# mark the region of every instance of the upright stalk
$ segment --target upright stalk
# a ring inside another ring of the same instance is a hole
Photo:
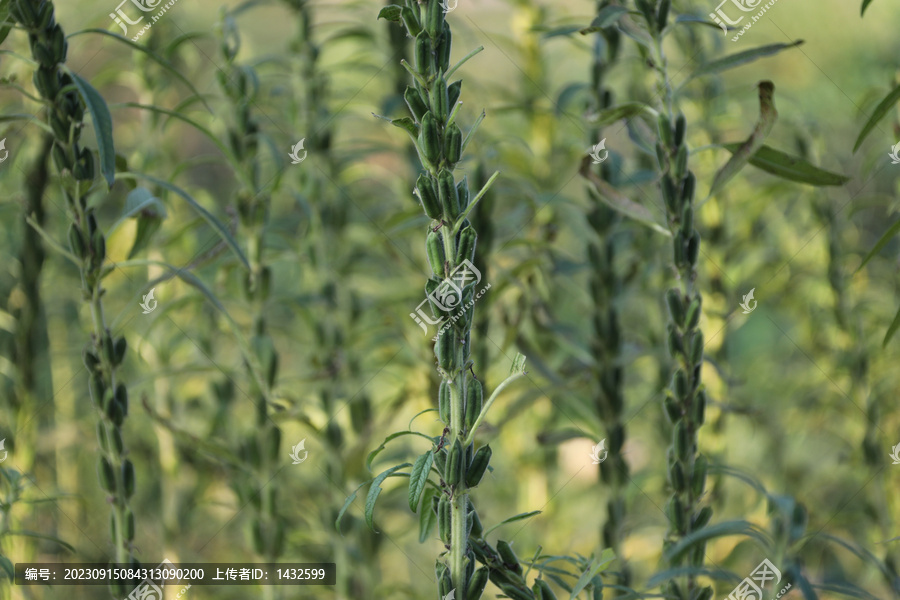
[[[102,280],[106,255],[106,241],[87,198],[95,174],[93,153],[79,144],[86,104],[77,90],[87,84],[82,81],[78,87],[73,77],[64,68],[68,46],[62,28],[54,21],[52,1],[13,0],[9,14],[28,32],[33,58],[39,64],[33,79],[38,92],[46,102],[47,120],[54,134],[53,160],[61,174],[71,174],[71,185],[63,188],[71,224],[68,233],[69,248],[80,272],[83,298],[89,304],[93,327],[90,347],[84,351],[84,363],[89,372],[90,393],[98,414],[97,432],[102,451],[98,467],[101,483],[111,506],[111,534],[117,563],[137,563],[133,556],[132,542],[135,532],[135,520],[128,502],[135,490],[135,469],[127,456],[121,432],[128,410],[127,388],[119,379],[118,370],[124,359],[127,345],[124,337],[114,338],[105,323]],[[110,585],[114,595],[125,594],[126,585]],[[105,124],[95,122],[93,127],[100,128]]]
[[[624,491],[629,479],[629,469],[621,451],[625,441],[623,382],[623,369],[621,365],[621,341],[619,319],[615,304],[622,282],[615,268],[615,245],[612,237],[620,220],[616,212],[607,206],[598,198],[593,188],[589,188],[595,206],[588,216],[588,222],[596,235],[596,240],[588,245],[588,256],[591,267],[590,290],[594,308],[591,350],[596,366],[594,370],[596,409],[601,420],[606,426],[609,456],[599,467],[601,479],[610,489],[611,497],[607,504],[607,517],[602,529],[601,540],[603,547],[611,548],[622,563],[616,584],[625,587],[630,585],[630,573],[621,553],[624,540],[625,498]],[[605,86],[605,78],[619,51],[619,33],[615,27],[609,27],[596,36],[592,54],[591,75],[591,111],[598,113],[612,106],[612,90]],[[597,167],[600,176],[608,181],[613,173],[608,160]],[[591,129],[589,143],[595,145],[601,140],[602,128],[596,127]],[[611,4],[609,0],[598,0],[597,13]]]
[[[250,111],[257,95],[256,76],[251,67],[239,65],[235,60],[240,48],[240,37],[234,21],[226,14],[223,20],[223,38],[221,47],[226,63],[225,68],[219,71],[219,84],[231,102],[232,118],[228,135],[235,161],[234,167],[241,185],[235,200],[239,221],[239,232],[246,244],[246,254],[250,268],[244,280],[244,292],[252,314],[251,337],[254,359],[262,369],[258,374],[250,363],[247,370],[256,407],[255,426],[243,447],[244,455],[255,468],[257,476],[250,487],[242,490],[249,498],[254,514],[251,530],[254,551],[267,562],[273,562],[283,553],[286,523],[278,513],[277,488],[271,481],[280,453],[281,430],[267,414],[278,371],[278,356],[272,339],[267,330],[266,314],[272,279],[271,269],[266,263],[265,246],[272,192],[277,183],[260,185],[260,167],[257,156],[260,127]],[[263,585],[262,596],[265,600],[276,598],[277,586]]]
[[[441,598],[454,591],[456,600],[478,600],[487,582],[486,570],[474,577],[475,558],[467,539],[474,517],[470,508],[469,489],[478,484],[490,458],[490,448],[486,446],[475,453],[472,439],[483,405],[483,386],[475,376],[470,356],[470,344],[476,277],[472,271],[477,235],[467,217],[487,188],[470,200],[467,177],[456,183],[453,172],[460,160],[463,149],[463,135],[455,120],[457,103],[461,92],[461,81],[447,82],[447,74],[457,70],[450,67],[451,32],[439,0],[428,0],[420,4],[414,0],[407,0],[400,10],[383,9],[381,16],[403,24],[409,34],[415,38],[415,68],[401,61],[414,79],[403,95],[414,120],[394,120],[413,137],[424,172],[419,175],[415,190],[424,211],[432,220],[426,231],[426,251],[433,274],[425,285],[434,317],[448,319],[438,333],[434,350],[441,379],[438,403],[439,415],[445,426],[440,445],[434,449],[433,458],[441,478],[437,511],[441,539],[448,546],[443,561],[438,561],[436,571]],[[432,450],[419,458],[419,466],[432,464]]]
[[[694,194],[697,180],[689,169],[685,116],[677,111],[662,44],[662,33],[668,22],[669,0],[662,0],[657,7],[647,0],[636,0],[636,5],[644,16],[653,39],[652,62],[658,78],[659,93],[665,105],[658,119],[659,137],[656,148],[661,176],[661,190],[666,210],[667,224],[673,238],[673,261],[678,285],[666,292],[666,300],[669,310],[668,347],[676,366],[664,403],[665,412],[673,425],[673,440],[667,454],[668,478],[672,492],[665,509],[670,525],[664,543],[664,557],[670,568],[688,567],[701,568],[704,562],[705,542],[694,543],[687,551],[675,554],[669,552],[676,542],[708,524],[712,512],[709,506],[700,506],[706,483],[707,460],[698,450],[697,437],[704,420],[706,396],[700,384],[703,355],[703,334],[699,327],[702,298],[695,285],[700,246],[700,234],[694,227]],[[673,597],[706,600],[712,595],[712,587],[699,587],[694,574],[669,581],[668,591]]]

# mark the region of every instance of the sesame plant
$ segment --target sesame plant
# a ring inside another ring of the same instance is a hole
[[[90,308],[93,327],[89,344],[83,354],[85,367],[88,372],[90,394],[97,412],[97,431],[101,452],[98,463],[98,472],[102,488],[109,495],[111,512],[110,525],[115,562],[139,564],[134,555],[135,517],[129,504],[137,485],[134,465],[128,457],[121,430],[129,410],[128,389],[118,373],[126,355],[127,343],[123,336],[116,336],[107,326],[104,309],[102,280],[110,268],[105,265],[106,240],[95,215],[96,206],[92,199],[96,174],[94,153],[79,142],[86,112],[91,115],[100,150],[99,169],[108,184],[112,185],[115,168],[112,144],[112,120],[103,98],[90,84],[66,66],[67,43],[61,26],[55,21],[53,2],[18,0],[10,4],[10,13],[20,27],[28,32],[33,57],[38,66],[34,72],[34,84],[45,106],[45,120],[54,136],[52,157],[63,184],[67,215],[70,220],[68,235],[68,250],[45,234],[45,239],[77,267],[80,272],[83,298]],[[110,585],[113,595],[122,595],[127,588],[123,583]],[[36,222],[28,221],[36,230],[43,231]]]

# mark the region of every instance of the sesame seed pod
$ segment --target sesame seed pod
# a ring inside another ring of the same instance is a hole
[[[455,333],[451,327],[443,333],[439,338],[436,344],[435,348],[439,366],[449,373],[454,371],[457,366],[457,355],[458,345]]]
[[[537,579],[533,587],[533,590],[536,600],[557,600],[557,598],[547,582],[543,579]]]
[[[444,21],[444,15],[442,7],[439,0],[427,0],[425,23],[425,30],[431,37],[436,38],[442,32]]]
[[[676,462],[671,468],[668,473],[671,484],[676,493],[683,493],[686,488],[686,482],[683,468],[680,463]]]
[[[436,48],[436,60],[437,70],[441,72],[445,72],[449,69],[450,63],[450,58],[452,42],[452,34],[448,23],[444,21],[440,38]]]
[[[685,524],[684,519],[683,504],[681,500],[678,496],[672,496],[666,506],[666,512],[669,522],[672,524],[675,531],[681,533],[684,531]]]
[[[515,574],[522,575],[522,569],[518,559],[510,544],[507,542],[502,540],[498,540],[496,547],[499,554],[505,566],[509,567]]]
[[[471,430],[481,411],[483,406],[483,387],[482,382],[474,378],[469,380],[466,392],[465,415],[465,423],[467,430]]]
[[[452,585],[451,575],[450,574],[449,569],[444,570],[441,578],[439,581],[439,591],[442,597],[448,596],[453,588]]]
[[[679,200],[676,195],[676,189],[675,184],[671,176],[667,174],[663,176],[661,183],[661,188],[666,207],[670,214],[675,215],[679,215]]]
[[[705,392],[701,390],[695,397],[691,408],[692,412],[691,418],[697,428],[705,422],[705,410],[707,402],[707,398]]]
[[[440,126],[433,113],[429,110],[422,119],[422,124],[419,136],[420,147],[426,159],[433,163],[438,162],[441,156],[441,143]]]
[[[446,380],[442,380],[439,389],[439,416],[442,422],[446,424],[450,423],[450,385]]]
[[[467,175],[464,175],[462,180],[457,183],[457,191],[461,210],[463,211],[467,208],[469,200],[469,192]]]
[[[489,569],[486,567],[481,567],[476,570],[470,579],[466,589],[466,600],[479,600],[481,597],[487,584],[489,577]]]
[[[680,268],[684,264],[685,254],[685,241],[684,237],[680,231],[677,231],[673,237],[673,257],[675,265]]]
[[[657,17],[657,30],[662,31],[666,27],[668,19],[668,15],[670,7],[670,0],[661,0],[660,4],[658,8]]]
[[[693,209],[691,203],[684,203],[684,207],[681,216],[681,233],[688,237],[693,229]]]
[[[703,333],[699,330],[694,332],[691,342],[691,346],[689,359],[692,364],[698,364],[701,362],[703,353],[704,343]]]
[[[690,458],[692,446],[688,431],[683,420],[676,423],[673,432],[673,442],[675,450],[675,455],[681,462],[687,462]]]
[[[126,541],[131,541],[134,539],[135,531],[135,524],[134,515],[130,508],[126,512],[124,537]]]
[[[696,600],[710,600],[713,595],[713,588],[708,586],[704,586],[706,587],[701,588],[699,593],[697,596]]]
[[[696,178],[693,172],[688,171],[683,183],[681,197],[683,204],[689,204],[693,199],[696,186]]]
[[[115,475],[112,465],[106,457],[100,457],[98,472],[99,473],[101,485],[104,490],[109,493],[115,493],[116,488]]]
[[[470,488],[475,487],[479,484],[487,469],[492,455],[492,451],[489,445],[481,447],[474,455],[471,465],[466,475],[466,486]]]
[[[125,354],[127,349],[127,342],[124,336],[117,339],[114,345],[114,358],[113,362],[114,366],[120,365],[124,359]]]
[[[658,163],[659,168],[661,172],[665,172],[667,168],[668,162],[668,155],[666,150],[660,142],[656,142],[655,146]]]
[[[690,237],[687,245],[685,257],[689,265],[693,267],[696,266],[699,257],[700,239],[699,233],[695,230]]]
[[[426,31],[422,31],[415,37],[415,49],[416,69],[423,77],[428,78],[434,74],[434,58],[432,44],[432,39]]]
[[[439,74],[432,87],[431,92],[431,110],[442,124],[446,122],[449,116],[449,105],[447,83],[443,73]]]
[[[428,106],[423,100],[418,91],[412,87],[408,86],[403,95],[405,102],[416,122],[420,122],[428,110]]]
[[[686,145],[681,145],[676,152],[673,168],[673,174],[677,180],[681,180],[684,176],[687,166],[687,161],[688,153]]]
[[[458,265],[462,264],[464,260],[473,261],[477,239],[477,235],[473,228],[466,226],[461,230],[458,244],[455,264]]]
[[[410,36],[414,38],[419,35],[422,29],[416,14],[413,10],[406,6],[401,8],[401,19]]]
[[[460,161],[463,137],[461,130],[456,123],[452,123],[445,131],[444,155],[448,164],[453,165]],[[465,208],[465,204],[461,202],[462,208]]]
[[[128,412],[128,400],[127,389],[125,385],[121,383],[119,383],[116,388],[114,397],[115,401],[119,406],[122,411],[123,415],[127,416]]]
[[[460,480],[460,473],[461,469],[460,465],[464,458],[464,452],[460,443],[459,439],[456,439],[450,451],[444,475],[444,479],[447,484],[451,486],[457,485]]]
[[[434,463],[437,468],[439,473],[443,474],[446,468],[447,456],[447,452],[446,448],[442,448],[441,450],[435,453],[434,458]]]
[[[672,126],[668,116],[664,112],[660,112],[658,119],[658,126],[659,138],[664,147],[669,148],[673,147],[673,135]]]
[[[701,454],[696,457],[691,482],[691,491],[694,497],[700,497],[704,492],[708,467],[708,462],[705,456]]]
[[[122,474],[125,493],[126,498],[130,498],[134,494],[136,482],[134,466],[130,460],[126,459],[122,465]]]
[[[451,111],[458,101],[461,94],[461,89],[462,81],[458,80],[448,85],[448,100]]]
[[[687,375],[684,370],[678,368],[673,376],[673,389],[678,399],[685,399],[688,393],[688,384]]]
[[[679,147],[683,145],[685,137],[686,125],[686,119],[683,113],[679,112],[676,117],[674,133],[674,144]]]
[[[683,354],[684,350],[681,336],[677,331],[674,325],[670,323],[668,326],[668,346],[671,358],[676,358],[678,354]]]
[[[460,213],[460,209],[458,195],[454,179],[452,173],[446,169],[441,169],[438,175],[438,192],[441,204],[443,208],[445,217],[450,221],[454,221]]]
[[[673,322],[680,328],[684,329],[685,313],[681,292],[673,287],[666,291],[666,300]]]
[[[674,423],[683,417],[681,408],[676,399],[671,396],[667,396],[664,400],[664,407],[667,415],[671,422]]]
[[[426,250],[430,266],[435,275],[442,277],[444,276],[444,270],[445,258],[443,242],[443,236],[439,233],[430,230],[426,238]]]
[[[417,181],[415,190],[419,198],[424,211],[427,216],[433,219],[440,219],[442,212],[441,206],[431,178],[423,172],[419,177]]]
[[[472,518],[472,526],[471,530],[470,535],[480,539],[483,533],[483,526],[479,516],[473,505],[469,502],[469,514]]]
[[[73,223],[69,226],[68,236],[69,246],[75,256],[83,260],[86,255],[86,247],[83,235],[78,227]]]
[[[691,525],[691,530],[697,530],[703,528],[709,523],[712,515],[712,510],[709,506],[705,506],[692,518]]]
[[[451,524],[450,523],[450,504],[448,496],[445,494],[441,494],[441,496],[438,507],[438,526],[440,539],[445,544],[449,543],[450,539]]]

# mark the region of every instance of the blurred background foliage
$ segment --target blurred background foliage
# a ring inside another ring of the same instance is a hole
[[[397,27],[374,18],[382,4],[372,1],[218,3],[179,1],[138,41],[166,64],[96,31],[69,38],[68,65],[102,92],[112,112],[118,172],[145,173],[179,188],[216,217],[244,249],[253,242],[236,198],[266,190],[267,214],[260,247],[272,276],[268,298],[249,297],[239,262],[207,221],[168,185],[126,177],[92,195],[114,269],[105,281],[108,323],[133,348],[123,368],[133,404],[124,435],[137,472],[135,552],[142,562],[249,562],[267,554],[254,548],[253,451],[258,400],[237,332],[265,366],[277,361],[277,376],[266,398],[267,414],[282,440],[267,485],[277,492],[277,521],[284,537],[278,560],[337,562],[338,586],[250,591],[265,598],[433,598],[435,535],[421,546],[402,480],[385,482],[373,534],[363,522],[363,496],[348,509],[339,534],[333,525],[346,496],[371,477],[365,456],[432,403],[437,385],[430,342],[409,315],[422,300],[428,268],[420,239],[427,222],[411,193],[417,166],[405,135],[372,115],[400,116],[407,75],[398,65],[410,48]],[[888,457],[900,437],[898,342],[880,344],[898,306],[898,240],[858,271],[857,267],[896,216],[900,170],[886,156],[900,135],[895,108],[855,154],[852,145],[865,119],[896,81],[900,8],[875,0],[861,20],[857,3],[831,0],[818,3],[779,2],[736,44],[714,27],[682,22],[666,45],[674,85],[681,87],[700,199],[729,154],[711,145],[744,140],[758,119],[756,82],[773,80],[779,117],[767,144],[851,178],[845,186],[818,188],[787,182],[748,166],[697,213],[705,250],[699,266],[707,360],[703,377],[711,403],[699,446],[718,467],[708,488],[716,520],[747,519],[776,536],[777,512],[795,500],[809,512],[804,538],[768,558],[800,566],[823,598],[835,598],[844,579],[883,599],[899,592],[883,562],[896,552],[899,468]],[[609,501],[618,493],[627,508],[618,533],[632,588],[644,591],[660,564],[669,426],[660,407],[670,370],[662,295],[672,278],[669,240],[630,219],[616,216],[601,237],[585,216],[598,206],[577,169],[595,139],[592,65],[611,40],[577,33],[596,16],[596,3],[579,0],[461,0],[453,14],[454,62],[479,44],[486,50],[463,67],[462,126],[487,113],[462,170],[477,189],[495,169],[502,174],[473,217],[479,230],[478,263],[492,290],[476,305],[475,366],[490,391],[503,377],[517,351],[528,356],[529,377],[502,396],[488,422],[494,469],[479,489],[479,513],[487,524],[534,509],[541,515],[500,529],[520,554],[598,554]],[[45,244],[24,219],[32,214],[54,240],[64,240],[67,225],[55,170],[41,176],[42,129],[14,116],[35,114],[26,34],[12,30],[0,55],[0,132],[10,156],[0,167],[0,387],[0,433],[10,457],[1,464],[0,553],[11,561],[106,561],[110,555],[106,501],[97,483],[95,425],[81,359],[91,316],[80,298],[78,271]],[[604,126],[610,180],[662,220],[652,155],[633,143],[647,127],[636,119]],[[605,482],[589,455],[610,425],[597,411],[598,379],[606,360],[621,368],[628,483],[619,491]],[[617,311],[622,346],[612,358],[594,352],[595,274],[587,252],[597,242],[615,247],[608,297]],[[637,100],[658,107],[653,75],[631,44],[624,43],[603,77],[611,105]],[[715,584],[723,597],[767,555],[759,548],[733,535],[707,544],[707,563],[738,577]],[[56,5],[56,18],[69,35],[92,27],[120,33],[109,17],[112,1],[86,0]],[[799,39],[805,44],[717,75],[688,80],[699,64],[746,48]],[[99,587],[18,588],[0,580],[2,598],[98,598]],[[422,440],[408,436],[388,446],[371,467],[398,463],[421,451]],[[190,598],[247,598],[245,587],[194,588]],[[259,132],[243,158],[233,148],[250,140],[239,120],[242,101]],[[221,71],[253,88],[231,98],[217,80]],[[672,11],[704,18],[715,6],[677,1]],[[144,191],[157,200],[137,218],[121,218]],[[289,449],[303,439],[309,455],[301,465],[290,464]],[[286,155],[301,138],[309,156],[294,166]],[[753,287],[759,308],[745,316],[738,303]],[[138,305],[152,287],[159,307],[145,316]],[[413,424],[429,435],[440,435],[427,412]],[[233,64],[222,56],[222,36],[237,51]],[[35,178],[50,178],[46,193],[34,199]]]

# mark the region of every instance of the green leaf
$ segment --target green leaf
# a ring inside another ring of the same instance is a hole
[[[430,535],[436,522],[436,514],[432,507],[432,498],[439,492],[431,488],[426,488],[422,500],[422,510],[419,514],[419,543],[425,543]]]
[[[8,579],[12,582],[14,579],[14,568],[12,562],[7,558],[3,556],[0,556],[0,566],[7,575]]]
[[[75,552],[75,548],[71,545],[55,537],[28,530],[12,530],[6,532],[6,535],[10,535],[35,538],[38,539],[48,540],[57,543],[73,553]]]
[[[895,316],[886,333],[882,345],[883,348],[886,347],[889,342],[900,326],[900,309],[899,309]]]
[[[410,509],[415,513],[418,509],[419,502],[427,482],[433,460],[433,451],[430,449],[416,459],[410,474],[408,500]]]
[[[655,117],[655,112],[651,107],[639,102],[629,102],[624,104],[606,109],[601,111],[595,115],[588,116],[588,122],[597,127],[604,127],[621,119],[629,119],[642,113],[646,113]]]
[[[13,23],[10,17],[9,11],[11,2],[11,0],[0,0],[0,23],[7,23],[4,25],[0,25],[0,45],[4,41],[13,27]]]
[[[522,355],[523,354],[517,352],[509,371],[508,377],[519,374],[525,374],[525,368],[526,356]]]
[[[139,44],[127,38],[113,32],[97,28],[90,28],[75,32],[66,36],[68,39],[82,34],[91,33],[95,33],[105,35],[113,38],[127,45],[133,49],[141,52],[145,54],[152,60],[171,73],[183,83],[197,96],[198,96],[211,113],[212,110],[202,97],[200,93],[188,79],[182,74],[170,63],[146,47]]]
[[[787,154],[763,144],[749,159],[749,164],[771,174],[790,181],[816,186],[840,186],[848,182],[851,178],[844,175],[824,170],[813,165],[804,159]],[[727,143],[720,146],[735,154],[742,144],[737,143]]]
[[[163,203],[144,187],[137,187],[127,195],[123,218],[137,218],[137,229],[133,245],[128,255],[129,259],[139,252],[148,245],[152,236],[160,227],[167,214]]]
[[[96,89],[87,81],[63,64],[62,66],[73,79],[77,88],[91,115],[98,146],[101,172],[106,180],[110,188],[115,180],[115,152],[113,140],[113,125],[111,116],[106,102]]]
[[[639,222],[664,235],[671,236],[671,232],[656,221],[648,208],[633,201],[604,180],[591,170],[591,158],[587,155],[582,162],[580,174],[591,182],[596,189],[598,198],[611,208]]]
[[[885,232],[864,259],[856,271],[857,272],[863,268],[874,256],[878,254],[891,239],[900,232],[900,220],[898,220]]]
[[[895,104],[900,100],[900,86],[897,86],[887,95],[877,107],[864,126],[857,139],[853,149],[854,153],[858,150],[864,140],[871,132],[880,120],[884,118]]]
[[[701,65],[686,81],[705,75],[709,75],[740,66],[764,57],[779,53],[784,50],[798,46],[804,43],[803,39],[790,43],[780,43],[763,46],[736,53]]]
[[[432,438],[419,432],[413,431],[401,431],[389,435],[378,448],[369,453],[366,460],[366,468],[371,471],[371,466],[374,459],[379,453],[385,449],[387,443],[399,437],[409,435],[417,435],[425,439],[429,440],[429,442],[433,443]]]
[[[542,513],[543,512],[539,510],[518,514],[508,518],[496,524],[484,531],[481,537],[486,538],[488,534],[503,525],[527,519]]]
[[[599,558],[592,558],[586,569],[581,575],[575,584],[570,595],[570,600],[576,600],[579,593],[589,584],[591,580],[611,562],[616,558],[615,553],[609,548],[604,549]]]
[[[736,520],[711,525],[690,533],[671,546],[665,554],[665,560],[670,563],[677,559],[697,543],[720,537],[735,535],[742,535],[757,540],[764,549],[769,550],[771,545],[764,531],[753,524],[744,520]]]
[[[587,438],[591,438],[586,432],[575,429],[564,429],[562,430],[541,432],[537,437],[537,441],[543,445],[556,445],[572,439]]]
[[[400,469],[411,466],[411,463],[403,463],[403,464],[395,466],[383,472],[373,479],[371,486],[368,493],[364,510],[364,514],[366,522],[371,531],[375,532],[373,518],[375,505],[382,490],[380,484],[387,478],[391,476]],[[400,474],[399,476],[403,476],[407,474]]]
[[[395,22],[401,22],[401,13],[402,7],[397,5],[390,5],[381,9],[378,15],[378,20],[383,18]]]
[[[762,81],[759,85],[760,116],[756,126],[748,139],[737,147],[730,159],[716,174],[709,192],[710,197],[717,193],[740,171],[763,144],[771,131],[777,118],[777,112],[773,102],[774,85],[768,81]]]
[[[366,485],[373,481],[371,479],[361,484],[346,498],[344,503],[339,512],[335,522],[336,529],[340,532],[340,523],[343,516],[357,497],[359,490]]]
[[[225,226],[213,215],[182,189],[164,180],[146,174],[130,172],[118,174],[120,179],[144,179],[162,187],[182,197],[220,236],[232,250],[247,270],[251,269],[248,261],[237,242]]]
[[[373,113],[372,114],[376,117],[384,120],[408,132],[412,136],[415,141],[419,134],[419,128],[413,120],[408,117],[404,117],[393,119]]]
[[[871,4],[872,0],[863,0],[861,7],[861,17],[864,16],[866,10],[870,4]],[[1,42],[3,40],[1,39],[0,39]]]
[[[610,5],[601,9],[588,27],[580,30],[580,34],[584,35],[598,31],[613,24],[630,11],[626,7]]]

